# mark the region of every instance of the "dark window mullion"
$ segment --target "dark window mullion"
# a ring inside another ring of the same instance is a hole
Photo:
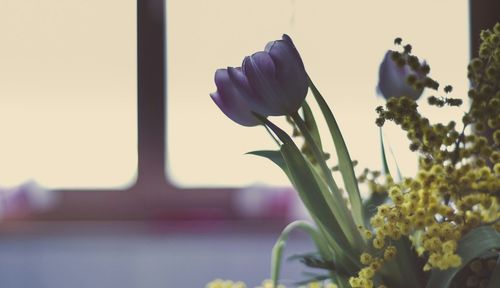
[[[138,47],[138,166],[138,187],[144,187],[147,192],[151,186],[165,185],[164,169],[165,165],[165,84],[165,17],[163,0],[149,0],[147,1],[137,1],[138,5],[137,9]]]
[[[475,57],[478,56],[478,50],[480,42],[480,32],[485,29],[490,29],[498,22],[500,22],[500,1],[496,0],[469,0],[470,25],[471,57]]]

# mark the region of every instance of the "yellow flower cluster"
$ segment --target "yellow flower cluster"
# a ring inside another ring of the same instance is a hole
[[[206,285],[206,288],[244,288],[248,287],[241,281],[235,282],[229,280],[216,279]],[[304,286],[300,286],[297,288],[338,288],[337,285],[330,282],[312,282]],[[260,286],[254,288],[274,288],[271,280],[264,280]],[[286,286],[280,284],[275,288],[286,288]]]
[[[245,288],[247,287],[246,284],[240,281],[236,282],[234,282],[230,280],[215,279],[207,284],[206,287],[207,288]]]
[[[482,42],[478,58],[473,59],[468,67],[468,76],[472,86],[468,93],[470,107],[459,122],[433,123],[419,113],[417,103],[409,97],[389,98],[385,105],[377,107],[378,117],[375,122],[380,127],[390,120],[406,131],[410,150],[419,153],[419,172],[414,176],[397,182],[388,175],[382,177],[382,172],[365,170],[358,178],[358,182],[367,184],[372,194],[371,200],[376,199],[368,227],[359,227],[362,235],[372,244],[368,250],[360,255],[360,270],[349,278],[349,285],[354,288],[386,288],[378,276],[384,264],[396,257],[398,252],[394,242],[403,237],[410,239],[419,256],[424,259],[423,271],[438,269],[442,270],[461,266],[462,260],[457,253],[459,242],[466,233],[479,226],[488,225],[500,232],[500,57],[500,22],[491,31],[485,30],[481,35]],[[428,88],[439,92],[439,83],[428,76],[430,66],[421,64],[416,56],[409,56],[412,46],[406,45],[403,54],[398,52],[393,55],[399,61],[407,61],[414,71],[425,72],[424,80],[406,79],[419,89]],[[470,272],[466,282],[467,287],[484,287],[495,266],[496,259],[477,259],[461,272]],[[462,100],[447,96],[454,90],[448,85],[443,88],[443,96],[429,96],[428,103],[439,108],[447,106],[461,106]],[[247,287],[241,282],[216,280],[208,284],[206,288],[240,288]],[[333,283],[310,283],[306,288],[337,288]],[[301,150],[314,165],[315,158],[306,144]],[[272,282],[267,280],[259,288],[273,288]],[[294,136],[301,136],[294,125]]]
[[[386,244],[393,240],[397,240],[402,236],[409,236],[418,231],[421,236],[413,239],[421,255],[425,252],[428,256],[428,261],[424,268],[426,270],[436,267],[442,269],[456,267],[461,264],[460,257],[455,254],[458,240],[471,229],[480,225],[491,223],[500,228],[497,221],[500,215],[498,199],[498,192],[500,188],[500,174],[493,171],[487,166],[479,166],[475,164],[458,165],[454,167],[447,166],[441,163],[430,166],[422,167],[415,179],[408,178],[399,184],[395,184],[388,189],[388,193],[391,203],[378,206],[377,213],[371,218],[371,224],[376,232],[372,240],[373,247],[377,249],[388,249]]]
[[[403,236],[410,238],[421,256],[426,257],[425,270],[458,267],[461,263],[460,257],[456,254],[457,242],[466,233],[479,225],[491,225],[500,231],[500,211],[499,207],[500,185],[500,32],[500,23],[491,31],[486,31],[481,34],[482,42],[480,56],[470,62],[468,75],[473,87],[468,94],[471,99],[470,109],[462,119],[463,127],[457,131],[455,122],[432,124],[417,111],[418,103],[407,97],[389,99],[384,107],[377,107],[378,118],[376,122],[380,127],[387,121],[393,121],[407,132],[411,150],[420,152],[419,171],[415,178],[406,178],[400,183],[394,183],[391,178],[386,184],[378,184],[370,178],[367,170],[362,174],[360,180],[368,180],[369,188],[374,193],[386,192],[390,200],[389,204],[381,204],[370,222],[375,231],[371,240],[374,248],[383,251],[385,260],[393,254],[390,244],[392,240],[396,240]],[[351,287],[372,287],[371,280],[374,271],[361,270],[357,277],[351,279]],[[446,104],[454,107],[462,103],[456,99],[431,96],[428,103],[440,107]],[[361,254],[361,263],[366,264],[371,263],[373,257],[368,254]],[[468,125],[474,126],[472,132],[466,133]],[[451,92],[452,88],[448,86],[443,90],[447,93]],[[431,88],[437,91],[439,84]]]
[[[362,174],[357,177],[357,181],[360,183],[366,183],[371,193],[375,193],[386,194],[388,187],[394,185],[394,181],[390,175],[385,175],[385,177],[381,177],[382,175],[380,171],[373,171],[365,168]],[[384,178],[383,180],[380,178]]]
[[[360,257],[360,262],[365,266],[358,272],[357,277],[351,277],[349,280],[349,284],[354,288],[373,288],[374,286],[373,278],[375,274],[382,266],[385,260],[390,260],[394,256],[396,252],[395,247],[391,246],[387,248],[384,254],[384,258],[375,257],[368,253],[362,253]],[[379,288],[385,287],[382,284]]]

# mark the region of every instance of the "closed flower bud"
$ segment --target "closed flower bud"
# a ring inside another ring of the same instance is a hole
[[[415,89],[416,84],[425,79],[424,73],[412,70],[409,65],[410,64],[399,65],[392,59],[393,51],[388,51],[385,56],[379,68],[379,81],[377,89],[380,94],[386,99],[393,97],[398,98],[405,96],[407,96],[415,100],[419,98],[423,91],[422,85],[419,86],[419,89]]]
[[[268,43],[264,50],[247,57],[243,61],[242,67],[217,70],[215,76],[217,91],[209,94],[224,114],[237,123],[244,126],[255,126],[261,122],[252,114],[256,112],[264,116],[275,116],[290,115],[294,113],[302,106],[308,90],[307,74],[300,56],[289,36],[283,35],[283,39]]]
[[[216,92],[209,94],[213,100],[225,115],[237,123],[244,126],[254,126],[260,124],[259,120],[252,114],[250,109],[249,100],[255,98],[246,78],[240,68],[230,68],[226,69],[218,69],[215,74],[215,81],[217,88]]]
[[[302,105],[306,96],[308,88],[307,75],[301,58],[290,37],[284,34],[282,40],[273,41],[267,44],[264,51],[257,52],[252,55],[245,58],[242,65],[243,70],[256,96],[250,103],[252,110],[265,115],[279,116],[284,115],[290,115],[296,112]]]

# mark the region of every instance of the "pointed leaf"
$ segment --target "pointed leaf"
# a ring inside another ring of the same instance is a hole
[[[398,164],[397,159],[395,156],[393,151],[391,147],[389,147],[389,150],[390,152],[395,165],[397,176],[397,181],[401,182],[403,178],[402,175],[401,171]]]
[[[395,259],[386,263],[383,267],[381,271],[384,281],[388,287],[397,287],[418,288],[422,287],[420,275],[422,271],[422,267],[419,267],[416,251],[412,247],[411,243],[407,237],[401,237],[400,239],[392,242],[392,244],[396,247],[397,251]]]
[[[326,121],[332,137],[337,154],[340,171],[341,172],[345,187],[348,193],[352,208],[355,220],[357,225],[364,225],[362,203],[356,178],[354,171],[352,162],[344,140],[334,116],[326,102],[309,77],[308,76],[309,85]]]
[[[390,172],[387,161],[386,156],[384,143],[382,131],[382,127],[381,126],[379,130],[379,134],[381,149],[382,163],[383,167],[383,171],[385,175],[391,175]]]
[[[311,237],[317,248],[322,258],[330,260],[332,259],[330,250],[324,245],[326,244],[322,236],[315,228],[305,221],[298,220],[291,223],[284,228],[274,246],[272,251],[271,270],[271,279],[276,287],[279,279],[279,274],[281,269],[282,257],[283,251],[286,245],[290,233],[297,229],[301,229],[307,233]]]
[[[365,220],[365,225],[370,227],[370,220],[372,216],[376,213],[378,206],[384,203],[387,199],[387,193],[380,193],[372,192],[370,196],[367,200],[363,202],[363,208]],[[390,172],[387,161],[386,156],[384,143],[382,131],[381,127],[379,131],[379,136],[381,148],[382,167],[385,175],[391,175]]]
[[[380,127],[379,131],[381,147],[382,159],[383,163],[384,173],[387,175],[392,175],[389,169],[385,151],[386,149],[384,143],[382,129],[382,127]],[[396,172],[398,177],[398,181],[402,181],[402,175],[396,158],[390,146],[389,145],[389,150],[391,153],[392,158],[396,167]]]
[[[318,165],[309,165],[310,168],[320,188],[324,198],[328,204],[331,210],[341,227],[349,242],[351,248],[355,251],[359,252],[365,248],[365,243],[348,207],[339,188],[336,184],[331,172],[326,163],[323,153],[317,145],[305,123],[300,117],[298,113],[291,114],[291,117],[297,125],[302,133],[309,147],[312,151]],[[310,163],[306,158],[306,163],[310,164]],[[325,182],[326,180],[326,185],[321,185]]]
[[[370,220],[376,213],[377,211],[377,207],[382,204],[386,202],[387,198],[387,194],[383,193],[373,192],[368,199],[364,201],[363,205],[365,221],[365,226],[370,227],[371,227]]]
[[[324,179],[320,176],[320,172],[318,168],[313,166],[308,160],[307,162],[314,177],[327,204],[337,220],[343,232],[351,246],[352,250],[361,253],[365,246],[365,243],[358,228],[355,224],[347,207],[345,199],[341,195],[341,191],[336,186],[331,188],[336,190],[331,193]],[[341,196],[336,198],[334,195]]]
[[[316,181],[312,172],[296,146],[292,146],[286,143],[282,147],[282,154],[286,164],[289,169],[291,177],[300,196],[309,212],[315,216],[326,229],[326,230],[338,244],[339,248],[349,250],[349,244],[337,220],[331,211],[321,192],[321,189]]]
[[[259,150],[255,151],[247,152],[246,154],[259,156],[262,157],[266,158],[270,160],[278,166],[283,169],[286,169],[286,165],[284,161],[280,151],[270,150]]]
[[[314,116],[307,102],[304,102],[302,108],[305,122],[307,127],[315,141],[321,151],[323,151],[320,134],[319,135],[319,130],[316,123]]]
[[[391,287],[412,287],[417,288],[422,287],[420,273],[422,272],[422,268],[418,263],[417,254],[411,243],[407,237],[403,237],[393,243],[397,250],[396,257],[393,261],[388,262],[383,268],[381,272],[385,283]],[[375,213],[378,206],[387,200],[387,193],[372,193],[369,199],[364,204],[365,214],[368,224],[370,218]],[[387,160],[385,152],[384,137],[383,139],[382,128],[380,128],[379,133],[380,144],[382,159],[382,167],[385,175],[390,176],[389,165],[387,165]]]
[[[256,113],[254,114],[277,135],[283,143],[281,150],[282,155],[288,169],[288,175],[290,179],[307,209],[320,228],[325,230],[328,237],[328,242],[336,254],[341,256],[349,261],[346,265],[350,265],[351,268],[359,264],[358,255],[352,255],[354,254],[345,235],[342,230],[337,218],[333,214],[323,196],[321,189],[312,172],[307,162],[302,155],[300,151],[288,134],[264,117]]]

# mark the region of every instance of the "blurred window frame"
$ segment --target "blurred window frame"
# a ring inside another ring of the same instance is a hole
[[[241,220],[262,223],[262,217],[241,215],[235,205],[236,192],[241,188],[202,188],[184,189],[177,187],[167,179],[165,158],[166,148],[166,84],[166,45],[165,0],[137,0],[138,90],[138,170],[136,183],[127,190],[58,190],[58,204],[51,210],[32,216],[38,220]],[[495,22],[500,21],[500,1],[496,0],[477,1],[469,0],[470,21],[471,57],[475,56],[479,42],[479,31],[492,26]],[[281,223],[287,220],[287,215],[276,215],[271,219],[265,219],[267,223]]]

